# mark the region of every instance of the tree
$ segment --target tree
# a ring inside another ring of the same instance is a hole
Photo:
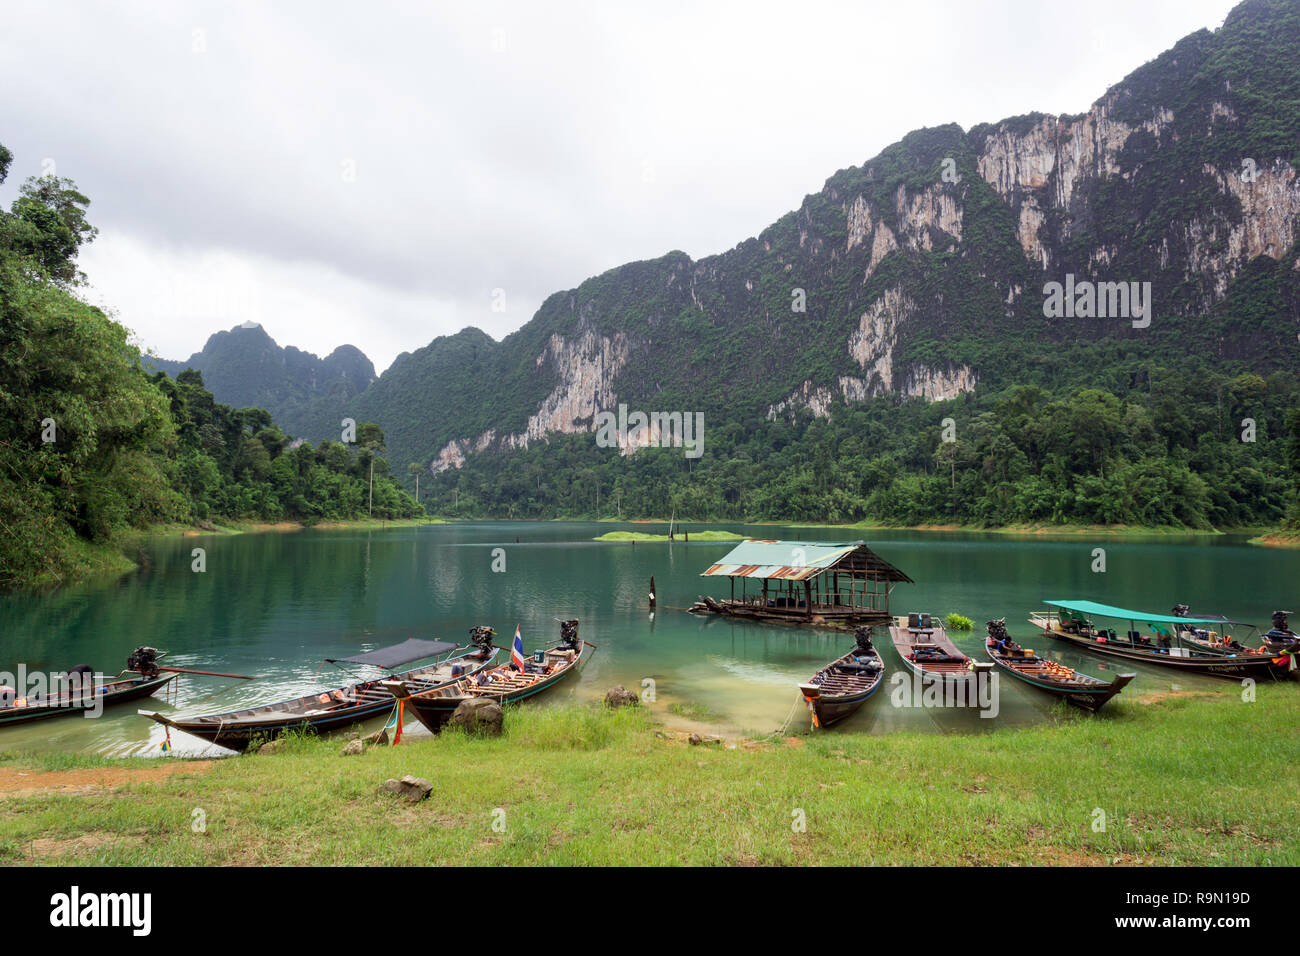
[[[99,231],[86,220],[85,212],[91,200],[78,191],[73,180],[52,176],[30,177],[22,186],[19,197],[13,204],[8,224],[6,243],[14,253],[31,261],[51,279],[64,284],[74,284],[82,279],[74,261],[81,246],[93,240]]]
[[[368,513],[373,518],[374,463],[375,457],[386,448],[384,434],[380,426],[374,423],[360,423],[357,428],[357,439],[358,445],[369,453],[369,498]]]
[[[423,466],[417,462],[411,462],[408,466],[408,474],[414,476],[415,480],[415,497],[418,504],[419,501],[419,484],[420,476],[423,470]]]

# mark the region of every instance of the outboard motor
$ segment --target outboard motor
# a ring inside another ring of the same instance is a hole
[[[869,653],[874,650],[872,642],[873,628],[868,625],[859,625],[855,627],[855,636],[856,648],[861,651]]]
[[[1272,625],[1274,631],[1286,634],[1290,632],[1288,615],[1290,611],[1279,611],[1272,612]]]
[[[1174,606],[1171,611],[1171,615],[1178,617],[1187,617],[1190,609],[1188,605],[1182,604]]]
[[[157,662],[159,652],[156,648],[145,646],[140,646],[128,657],[126,669],[140,674],[146,679],[152,679],[158,676],[160,671]]]
[[[496,635],[494,629],[485,625],[474,626],[470,631],[471,642],[478,650],[479,656],[483,658],[490,654],[494,646],[493,642]]]
[[[1009,637],[1006,629],[1006,617],[991,621],[986,624],[988,636],[996,641],[1006,640]]]
[[[561,638],[561,643],[571,649],[577,649],[579,642],[579,619],[571,619],[560,622]]]

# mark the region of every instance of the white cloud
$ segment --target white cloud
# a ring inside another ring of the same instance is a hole
[[[697,257],[725,250],[790,210],[837,169],[861,163],[914,128],[956,121],[965,127],[1033,110],[1081,112],[1110,85],[1196,28],[1217,26],[1232,4],[1226,0],[1098,0],[1082,8],[1017,0],[912,3],[751,3],[615,5],[502,3],[433,9],[421,4],[80,4],[75,12],[42,2],[7,4],[0,44],[0,138],[17,156],[3,199],[50,157],[89,194],[101,237],[83,258],[98,293],[161,355],[186,358],[214,331],[237,323],[243,289],[276,340],[325,354],[344,341],[359,346],[383,369],[396,354],[472,323],[498,336],[522,324],[545,296],[626,261],[682,249]],[[183,314],[157,306],[167,287],[184,290]],[[489,311],[493,288],[506,289],[509,313]]]

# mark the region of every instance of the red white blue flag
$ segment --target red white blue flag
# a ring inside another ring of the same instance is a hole
[[[522,641],[520,630],[517,624],[511,651],[511,663],[522,673],[525,669]]]

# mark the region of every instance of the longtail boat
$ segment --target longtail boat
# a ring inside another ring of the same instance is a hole
[[[522,701],[548,690],[579,669],[582,662],[591,655],[583,651],[595,646],[579,638],[579,620],[561,621],[561,639],[524,659],[520,634],[516,631],[510,662],[455,681],[441,687],[422,689],[403,680],[387,681],[391,690],[400,696],[409,695],[405,702],[430,732],[438,733],[462,702],[469,699],[487,699],[502,704]]]
[[[386,675],[324,692],[228,712],[184,718],[142,710],[138,713],[168,727],[232,750],[244,751],[255,741],[268,741],[293,730],[309,730],[320,733],[338,730],[394,711],[395,695],[386,685],[389,680],[399,680],[411,688],[431,690],[480,672],[492,664],[498,651],[492,643],[495,633],[490,627],[478,626],[471,631],[472,649],[444,641],[410,639],[403,643],[339,659],[325,659],[327,663],[362,665],[389,671]],[[398,673],[391,673],[392,668],[415,661],[441,657],[432,663]]]
[[[94,674],[80,668],[62,678],[63,688],[55,693],[41,696],[20,696],[17,688],[4,688],[7,692],[0,695],[0,727],[20,724],[65,714],[92,711],[114,704],[138,700],[152,695],[177,677],[176,673],[161,674],[156,660],[166,655],[152,648],[140,647],[128,659],[126,669],[101,683]]]
[[[986,653],[999,669],[1017,679],[1065,700],[1071,704],[1091,712],[1097,711],[1137,676],[1133,673],[1121,673],[1109,682],[1081,673],[1062,664],[1039,657],[1033,649],[1023,648],[1011,640],[1006,630],[1006,619],[987,622]]]
[[[1188,605],[1176,605],[1171,611],[1172,616],[1183,619],[1171,626],[1179,645],[1193,651],[1216,656],[1235,656],[1241,654],[1261,654],[1269,656],[1277,656],[1262,645],[1258,647],[1252,647],[1238,639],[1237,634],[1248,634],[1257,632],[1257,628],[1247,623],[1233,621],[1225,617],[1208,615],[1197,617],[1193,623]],[[1208,627],[1199,627],[1195,624],[1208,622]],[[1249,638],[1252,644],[1259,638]]]
[[[872,643],[872,627],[859,625],[855,630],[856,646],[842,657],[823,668],[807,682],[799,684],[799,689],[811,712],[813,727],[827,728],[855,713],[879,688],[883,680],[885,669],[881,656]]]
[[[912,613],[904,617],[899,617],[889,631],[895,648],[906,667],[924,679],[941,680],[947,685],[969,685],[965,690],[974,691],[980,673],[993,669],[991,664],[975,662],[960,651],[948,637],[944,628],[933,620],[933,615],[926,613]]]
[[[1028,621],[1042,630],[1043,634],[1103,656],[1158,665],[1198,674],[1235,680],[1247,677],[1281,679],[1287,675],[1289,658],[1255,654],[1214,654],[1177,645],[1172,628],[1190,624],[1223,624],[1223,618],[1199,618],[1131,610],[1083,600],[1049,600],[1044,603],[1053,609],[1033,613]],[[1128,622],[1128,628],[1122,637],[1113,629],[1097,627],[1090,621],[1093,616]],[[1136,626],[1144,622],[1152,634],[1143,634]]]

